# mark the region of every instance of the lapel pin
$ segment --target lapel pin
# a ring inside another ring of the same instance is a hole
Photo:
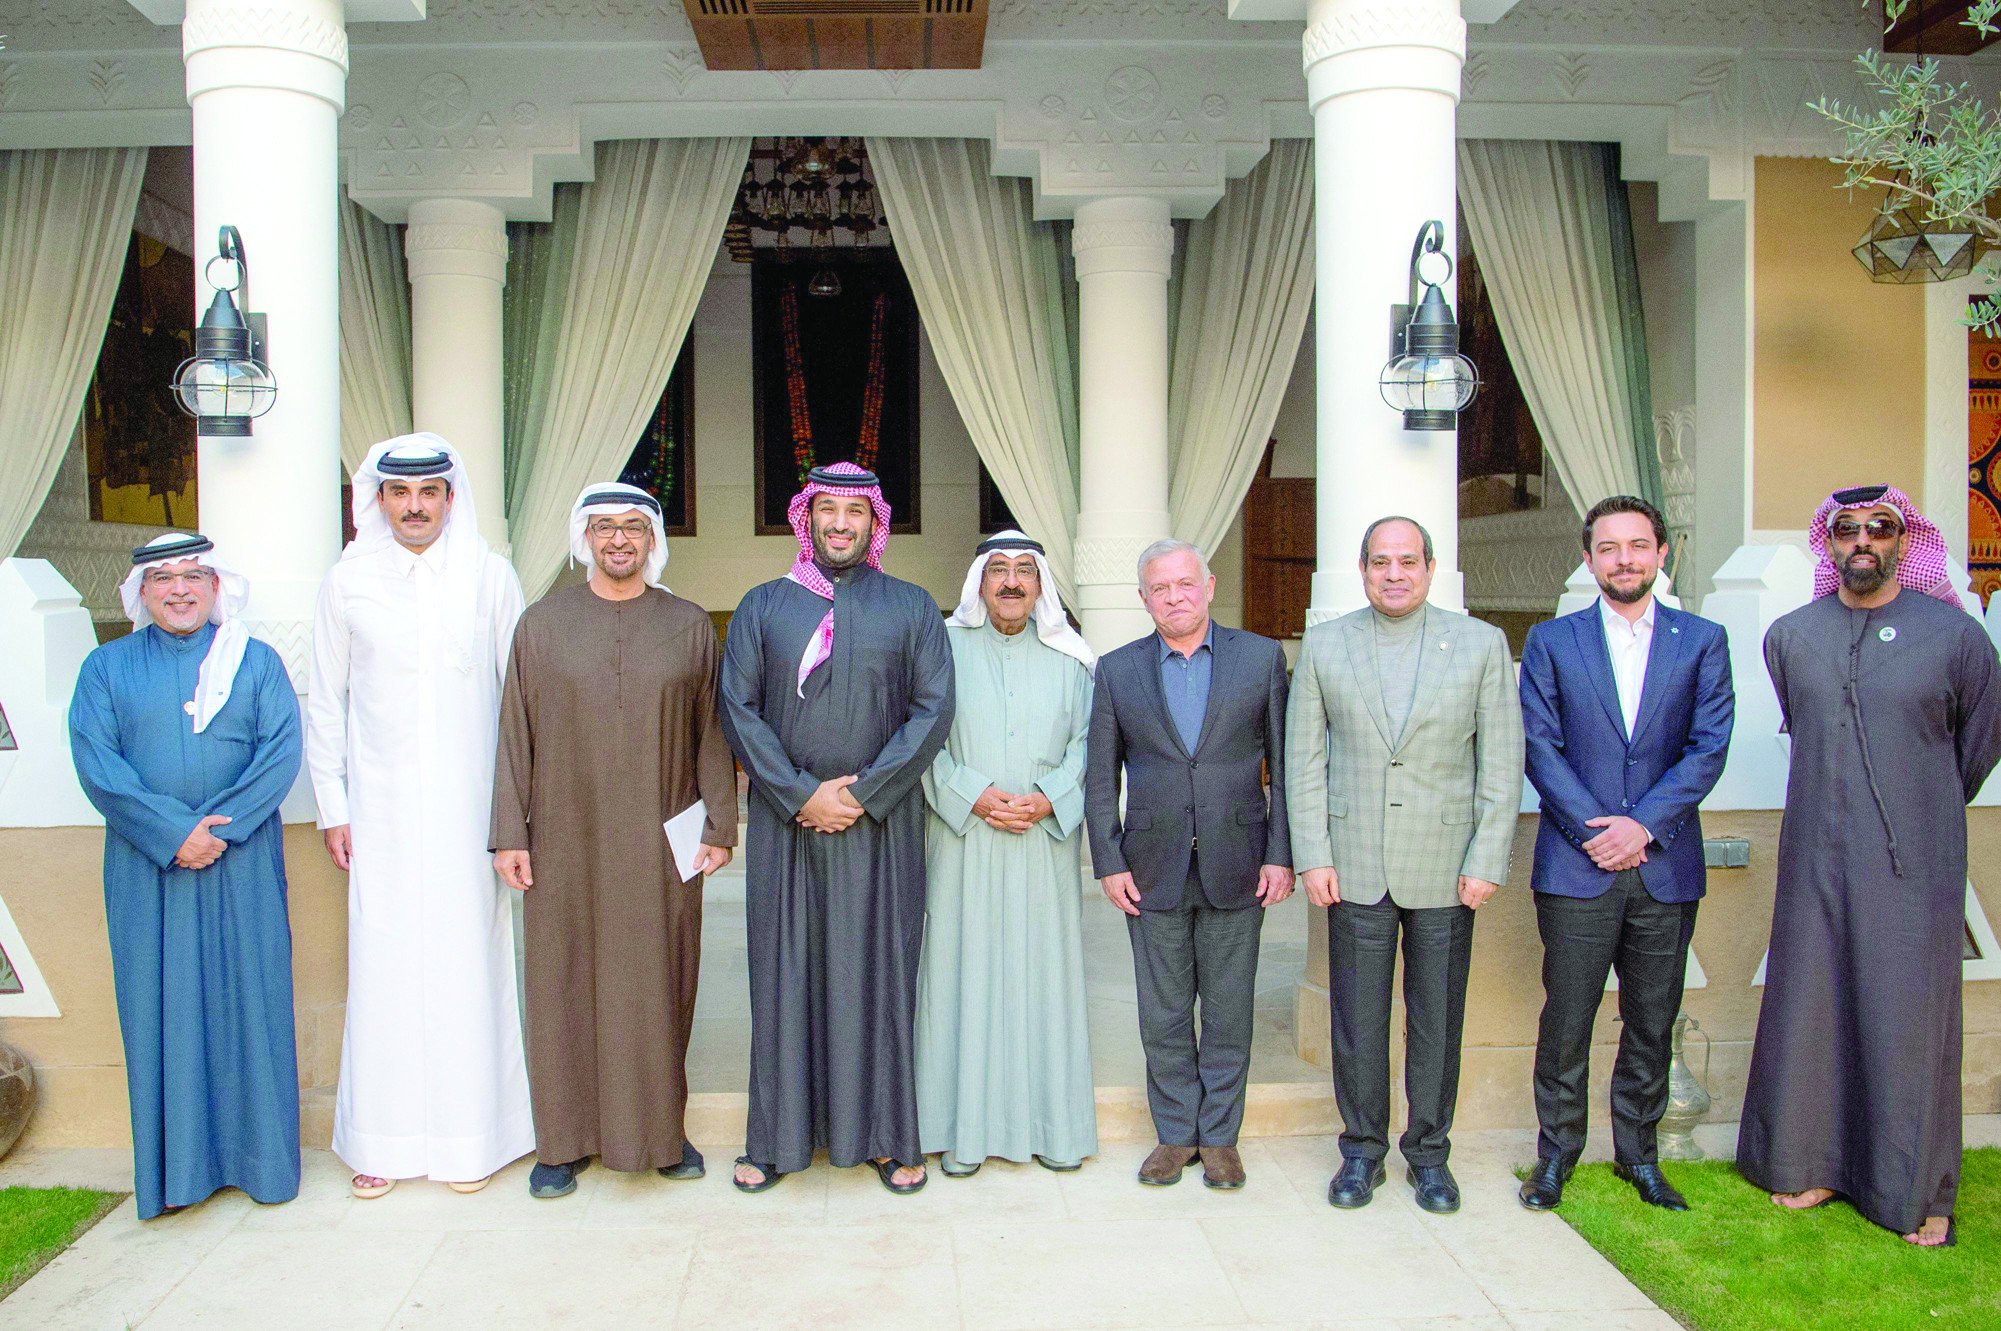
[[[1669,630],[1671,634],[1679,634],[1679,627],[1671,625]]]
[[[1879,630],[1878,636],[1881,641],[1885,643],[1893,642],[1897,636],[1897,629],[1893,626],[1885,626]]]

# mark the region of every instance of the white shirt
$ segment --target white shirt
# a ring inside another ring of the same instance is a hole
[[[1632,738],[1640,707],[1655,619],[1656,604],[1650,596],[1644,613],[1636,620],[1630,621],[1602,596],[1599,604],[1615,682],[1628,740]]]

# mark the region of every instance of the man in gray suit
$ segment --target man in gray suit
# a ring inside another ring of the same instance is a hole
[[[1129,917],[1150,1106],[1159,1142],[1138,1173],[1142,1184],[1170,1185],[1198,1158],[1210,1188],[1242,1188],[1245,1176],[1236,1144],[1243,1114],[1252,1038],[1257,957],[1263,910],[1290,895],[1292,880],[1283,768],[1287,677],[1283,651],[1270,639],[1213,624],[1208,613],[1216,585],[1200,550],[1184,541],[1162,540],[1146,548],[1139,560],[1140,595],[1158,630],[1101,658],[1096,672],[1086,775],[1086,813],[1095,868],[1107,898]],[[1197,997],[1202,1004],[1199,1044],[1194,1020]],[[1119,796],[1122,773],[1128,798],[1122,816]],[[1262,779],[1267,764],[1271,775],[1269,800]]]
[[[1412,519],[1388,516],[1370,525],[1364,537],[1360,563],[1369,607],[1308,630],[1295,676],[1287,725],[1286,768],[1294,859],[1311,902],[1331,908],[1329,948],[1335,1089],[1345,1128],[1339,1140],[1344,1163],[1329,1186],[1329,1203],[1346,1209],[1366,1205],[1384,1177],[1388,1142],[1391,989],[1400,932],[1404,960],[1406,1129],[1399,1143],[1418,1205],[1437,1213],[1457,1211],[1460,1195],[1446,1162],[1456,1095],[1474,912],[1505,879],[1519,806],[1524,755],[1523,731],[1506,640],[1498,628],[1425,604],[1435,566],[1430,535]]]

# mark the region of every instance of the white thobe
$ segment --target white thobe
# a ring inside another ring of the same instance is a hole
[[[511,910],[488,849],[499,695],[514,626],[525,600],[509,562],[481,547],[451,553],[484,561],[476,576],[448,577],[442,539],[422,557],[397,544],[335,564],[322,586],[317,611],[305,747],[323,827],[350,826],[348,990],[332,1149],[357,1173],[392,1179],[424,1176],[452,1182],[482,1178],[533,1149],[534,1138],[520,1023]],[[450,603],[477,588],[469,654],[459,643],[467,617]]]

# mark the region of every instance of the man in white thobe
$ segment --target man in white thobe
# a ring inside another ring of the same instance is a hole
[[[332,1148],[353,1171],[356,1196],[380,1197],[400,1178],[431,1177],[468,1192],[535,1146],[515,977],[512,915],[487,850],[500,687],[523,594],[514,570],[478,534],[473,494],[455,450],[435,434],[420,433],[377,444],[353,477],[354,538],[322,585],[317,611],[306,748],[328,852],[349,878],[349,985]]]

